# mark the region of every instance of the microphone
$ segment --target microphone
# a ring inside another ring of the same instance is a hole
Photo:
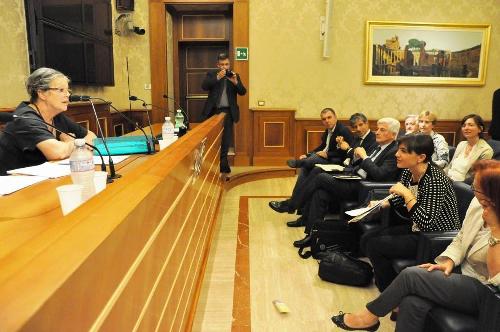
[[[126,116],[115,107],[113,106],[111,102],[108,101],[101,98],[95,97],[90,97],[90,101],[93,106],[92,99],[102,100],[100,101],[102,101],[109,104],[109,105],[115,112],[113,113],[117,113],[128,122],[134,126],[134,128],[139,130],[142,132],[146,139],[147,148],[148,150],[147,154],[152,154],[153,152],[151,148],[150,140],[145,131],[140,127],[133,120]],[[94,113],[96,113],[95,110],[94,108]],[[96,120],[97,118],[97,113],[96,115]],[[104,137],[104,134],[101,135]],[[102,134],[102,129],[101,132]],[[108,153],[109,155],[109,150]]]
[[[92,97],[84,95],[70,95],[69,97],[69,101],[71,102],[84,101],[90,101]]]
[[[168,99],[173,100],[175,106],[176,104],[178,108],[182,112],[185,118],[184,123],[184,124],[188,130],[189,128],[189,119],[188,115],[175,99],[165,94],[164,93],[162,97],[165,99]]]
[[[147,105],[145,101],[144,100],[139,98],[136,96],[129,96],[129,100],[132,101],[136,101],[138,100],[143,102],[142,105],[144,108],[146,112],[151,135],[153,142],[156,143],[157,141],[152,130],[152,127],[149,114],[149,111],[146,106]]]
[[[4,121],[4,122],[8,122],[12,121],[16,119],[21,119],[32,120],[40,122],[54,129],[59,132],[67,135],[75,139],[77,139],[78,138],[74,135],[66,132],[58,128],[51,124],[46,122],[42,119],[31,117],[15,115],[16,114],[7,114],[11,116],[9,120],[8,117],[3,117],[9,121]],[[98,154],[101,160],[101,170],[107,173],[106,165],[104,161],[102,154],[99,149],[95,146],[86,142],[84,144],[95,150]],[[109,183],[113,182],[112,178],[108,175],[107,179],[107,183]],[[2,120],[2,116],[0,114],[0,121]]]
[[[69,100],[70,102],[75,101],[89,101],[91,105],[93,112],[95,116],[96,124],[98,131],[97,135],[100,132],[102,139],[102,141],[108,155],[108,161],[110,169],[110,176],[112,179],[121,177],[121,175],[117,174],[115,171],[114,164],[108,147],[107,144],[104,133],[100,124],[96,110],[93,102],[92,101],[92,97],[88,96],[70,95]]]
[[[0,112],[0,122],[5,123],[10,122],[14,120],[14,115],[12,113],[8,112]]]

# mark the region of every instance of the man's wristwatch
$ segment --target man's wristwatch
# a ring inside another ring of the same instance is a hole
[[[500,243],[500,239],[498,239],[492,236],[491,235],[488,241],[489,246],[495,246],[495,245]]]

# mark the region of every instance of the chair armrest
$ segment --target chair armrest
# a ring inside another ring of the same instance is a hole
[[[489,284],[485,284],[486,287],[498,298],[500,298],[500,289],[497,287],[493,285]]]
[[[370,191],[375,190],[379,191],[381,196],[385,195],[384,197],[380,197],[380,198],[384,198],[385,196],[389,195],[389,190],[394,184],[395,186],[395,182],[382,182],[364,181],[360,181],[360,189],[358,195],[358,201],[361,202],[366,202],[368,198]]]
[[[448,231],[444,232],[421,232],[419,238],[417,249],[417,262],[420,264],[434,261],[435,258],[445,250],[447,246],[451,243],[453,239],[458,233],[458,231]]]

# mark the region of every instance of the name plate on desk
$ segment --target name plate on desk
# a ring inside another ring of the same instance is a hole
[[[151,143],[152,141],[152,137],[148,135],[147,138],[147,142],[145,136],[129,136],[111,137],[104,139],[108,147],[110,155],[119,155],[138,154],[142,154],[154,151],[154,147]],[[107,149],[104,146],[102,138],[95,138],[93,143],[99,150],[104,155],[108,155]],[[98,155],[96,150],[93,155]],[[148,150],[148,144],[150,145]]]

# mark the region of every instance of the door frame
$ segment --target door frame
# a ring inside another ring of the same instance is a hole
[[[167,11],[166,6],[170,4],[233,4],[232,39],[230,43],[233,47],[232,53],[235,47],[249,47],[249,0],[149,0],[149,20],[151,85],[151,90],[152,104],[157,105],[165,109],[168,107],[168,103],[162,96],[168,92],[167,82],[168,78],[167,69],[167,48],[166,19]],[[240,120],[235,126],[235,132],[239,133],[235,137],[235,150],[234,165],[239,166],[250,165],[251,160],[250,156],[251,129],[251,117],[249,113],[249,61],[233,61],[232,67],[239,74],[242,81],[247,88],[247,95],[238,97],[238,103],[240,110]],[[163,115],[161,111],[153,109],[152,114],[153,122],[162,122]]]

